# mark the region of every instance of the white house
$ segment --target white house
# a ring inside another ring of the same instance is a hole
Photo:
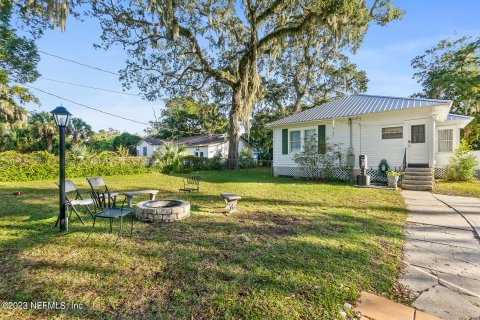
[[[153,152],[158,148],[164,143],[164,140],[153,138],[144,138],[137,143],[137,148],[136,146],[137,152],[137,156],[148,157],[152,156]]]
[[[298,167],[292,156],[302,150],[306,142],[312,137],[320,142],[343,145],[354,157],[354,172],[358,167],[358,155],[367,155],[369,167],[376,168],[382,159],[386,160],[391,168],[402,166],[405,156],[407,167],[444,168],[460,141],[460,129],[464,128],[473,118],[466,116],[449,114],[452,102],[444,100],[388,97],[359,94],[355,94],[290,116],[266,125],[273,129],[273,175],[295,175]]]
[[[198,135],[179,138],[173,141],[175,143],[185,145],[189,154],[200,157],[211,158],[215,156],[219,151],[225,158],[228,154],[228,145],[229,147],[228,136],[225,134],[213,134],[211,135]],[[137,145],[137,156],[151,156],[155,150],[161,146],[166,140],[151,138],[144,138]],[[253,153],[254,148],[248,141],[243,138],[240,138],[239,147],[239,152],[244,149],[247,149]]]
[[[225,157],[228,155],[228,151],[229,145],[228,138],[227,134],[214,134],[210,135],[198,135],[187,137],[178,138],[173,142],[187,146],[187,152],[195,156],[210,158],[214,157],[218,152]],[[244,149],[247,149],[253,153],[254,147],[245,139],[241,137],[239,143],[239,152]]]

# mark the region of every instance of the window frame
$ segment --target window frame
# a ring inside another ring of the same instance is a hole
[[[403,126],[389,126],[387,127],[382,127],[381,130],[381,139],[384,140],[392,140],[403,139],[403,135],[404,129],[403,131]],[[399,128],[401,129],[400,132],[394,132],[393,134],[397,134],[400,133],[400,136],[389,137],[385,135],[391,134],[393,133],[390,132],[384,132],[384,130],[389,129],[397,129]]]
[[[143,146],[142,153],[142,154],[144,157],[148,155],[148,148],[147,146]]]
[[[302,131],[301,129],[298,129],[294,130],[289,130],[289,153],[292,153],[301,152],[302,148]],[[299,133],[299,137],[298,140],[292,140],[292,133],[294,133],[297,132]],[[292,141],[293,143],[297,143],[299,144],[298,149],[294,150],[292,150]]]
[[[453,145],[455,140],[454,137],[454,129],[452,128],[445,128],[441,129],[437,129],[437,152],[440,153],[452,153],[454,149],[454,147]],[[440,132],[443,131],[450,131],[451,133],[451,139],[447,140],[445,139],[441,140],[440,137]],[[446,151],[440,151],[440,143],[442,142],[450,142],[450,150]]]

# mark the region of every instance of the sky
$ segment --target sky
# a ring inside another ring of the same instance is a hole
[[[422,89],[412,77],[414,72],[410,64],[412,59],[445,38],[454,39],[467,35],[476,37],[480,36],[480,0],[424,0],[420,1],[408,0],[393,0],[394,4],[407,11],[402,20],[393,22],[383,27],[371,25],[360,48],[351,58],[360,70],[366,71],[369,81],[367,94],[398,96],[408,96]],[[95,20],[78,21],[69,18],[65,32],[58,30],[47,31],[43,37],[37,41],[38,50],[114,72],[123,68],[128,57],[122,48],[118,47],[107,50],[95,49],[93,44],[100,42],[100,29]],[[157,114],[164,104],[162,100],[153,102],[143,100],[139,97],[89,89],[54,82],[39,78],[31,86],[81,104],[145,123],[154,119],[153,108]],[[118,91],[122,91],[122,86],[116,75],[87,68],[41,53],[41,60],[37,68],[44,78],[75,83]],[[80,117],[92,126],[94,130],[113,128],[122,131],[143,134],[146,125],[123,120],[97,112],[33,89],[32,92],[41,100],[42,106],[27,105],[27,110],[50,111],[62,103],[75,117]],[[139,90],[131,89],[128,93],[137,95]]]

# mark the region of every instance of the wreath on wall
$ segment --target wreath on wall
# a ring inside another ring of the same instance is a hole
[[[388,171],[389,171],[390,167],[386,159],[382,159],[378,165],[377,170],[378,174],[381,175],[386,176]]]

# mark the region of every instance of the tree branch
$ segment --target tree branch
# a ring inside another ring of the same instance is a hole
[[[319,17],[317,13],[310,12],[300,21],[293,26],[287,27],[282,27],[277,29],[266,35],[258,41],[258,50],[261,52],[268,50],[268,46],[270,42],[276,39],[290,35],[296,34],[302,31],[305,25],[312,21],[314,18]]]
[[[215,69],[211,67],[211,66],[205,57],[201,48],[197,40],[191,31],[185,27],[179,26],[179,34],[185,38],[191,43],[193,51],[203,66],[203,69],[210,75],[219,81],[228,85],[233,85],[236,83],[236,79],[231,75],[224,71]]]

